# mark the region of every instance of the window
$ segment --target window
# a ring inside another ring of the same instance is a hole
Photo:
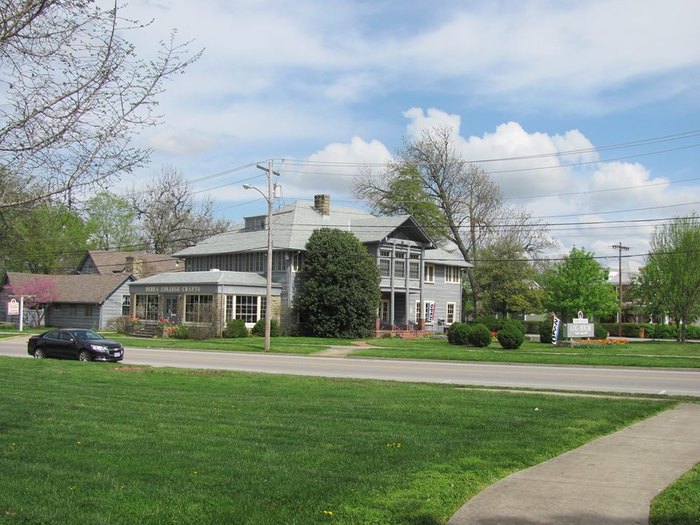
[[[425,266],[425,270],[424,281],[427,283],[434,283],[435,275],[435,266],[431,264],[426,264]]]
[[[136,301],[135,316],[145,320],[151,320],[155,321],[159,319],[158,310],[159,306],[158,295],[136,295]]]
[[[417,262],[412,261],[410,262],[409,263],[409,278],[411,279],[415,279],[415,280],[419,279],[419,263]]]
[[[213,295],[186,295],[185,300],[185,322],[211,322],[213,319]]]
[[[405,276],[405,261],[394,260],[394,276],[398,278],[404,278]]]
[[[93,305],[84,305],[84,316],[88,318],[92,317],[93,315]]]
[[[247,323],[254,323],[264,316],[266,302],[265,297],[240,295],[236,297],[235,318],[242,319]]]
[[[380,256],[383,257],[391,257],[391,251],[389,250],[380,250]]]
[[[414,320],[416,324],[420,321],[421,308],[421,304],[420,301],[416,301],[415,305],[414,316]]]
[[[297,271],[301,271],[303,268],[303,253],[301,252],[297,252],[292,255],[292,270],[296,272]]]
[[[130,314],[130,295],[123,295],[122,298],[121,312],[122,316],[129,316]]]
[[[445,269],[445,283],[461,283],[461,275],[460,268],[458,267],[447,266]]]
[[[225,321],[227,322],[233,319],[233,315],[235,299],[235,296],[231,295],[227,295],[225,301]]]
[[[391,264],[389,259],[380,259],[379,263],[380,275],[383,277],[390,277],[390,268]]]
[[[446,324],[449,325],[453,324],[455,322],[456,304],[454,303],[447,303],[446,308]]]

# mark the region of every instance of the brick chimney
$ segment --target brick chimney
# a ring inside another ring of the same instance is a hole
[[[141,278],[143,274],[143,262],[140,258],[133,256],[127,256],[125,266],[125,273],[133,275],[137,279]]]
[[[314,210],[322,215],[330,215],[330,195],[326,194],[320,194],[314,196]]]

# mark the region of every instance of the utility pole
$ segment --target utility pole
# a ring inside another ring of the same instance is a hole
[[[264,351],[268,352],[270,348],[271,318],[271,303],[272,295],[271,291],[272,283],[273,254],[272,231],[272,212],[274,196],[274,190],[272,180],[272,174],[279,176],[279,173],[273,170],[273,161],[269,160],[266,166],[256,165],[257,168],[266,171],[268,182],[268,190],[266,198],[268,206],[267,221],[267,264],[266,287],[265,329]]]
[[[622,320],[623,302],[622,279],[622,267],[621,263],[622,255],[622,251],[628,251],[630,248],[627,246],[623,246],[621,242],[616,245],[612,245],[612,248],[618,250],[618,281],[619,301],[618,324],[618,337],[622,337]]]

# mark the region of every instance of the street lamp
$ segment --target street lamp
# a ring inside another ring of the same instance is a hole
[[[265,329],[264,352],[270,351],[271,312],[272,264],[272,205],[274,196],[273,191],[272,178],[272,174],[279,175],[279,173],[273,171],[272,166],[272,161],[269,161],[267,167],[257,165],[258,168],[266,171],[268,179],[268,194],[266,195],[257,187],[247,184],[243,184],[243,188],[247,190],[252,189],[260,193],[267,202],[268,206],[267,221],[267,264],[266,287]]]

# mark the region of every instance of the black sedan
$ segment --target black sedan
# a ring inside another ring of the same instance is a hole
[[[27,349],[29,354],[37,358],[54,357],[76,359],[83,361],[121,361],[124,356],[124,348],[120,343],[107,339],[93,331],[85,329],[54,329],[29,338]]]

